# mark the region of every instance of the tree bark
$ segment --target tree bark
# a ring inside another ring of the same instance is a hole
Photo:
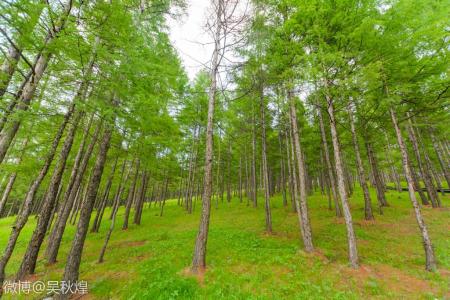
[[[386,206],[388,206],[388,204],[385,197],[385,189],[380,177],[378,165],[376,156],[375,155],[372,144],[369,140],[369,139],[366,135],[366,139],[365,144],[368,156],[369,162],[370,163],[375,187],[376,191],[377,198],[380,208],[380,214],[382,214],[382,212],[381,207]]]
[[[111,135],[112,137],[113,124],[106,127],[101,143],[99,151],[88,187],[86,197],[82,204],[79,222],[78,223],[75,236],[73,240],[71,249],[68,256],[65,268],[63,279],[66,282],[70,282],[74,283],[78,280],[79,270],[83,248],[89,225],[90,218],[93,208],[94,203],[103,172],[105,162],[110,145]],[[69,294],[56,295],[56,299],[68,299]]]
[[[342,212],[341,208],[339,204],[338,193],[336,186],[336,182],[333,170],[331,163],[328,147],[328,143],[326,137],[326,133],[322,113],[322,108],[319,107],[317,111],[318,112],[319,122],[320,129],[323,148],[326,164],[326,168],[328,173],[328,177],[330,181],[331,189],[335,207],[335,213],[338,218],[342,217]]]
[[[447,187],[450,188],[450,167],[449,167],[447,162],[444,158],[445,156],[442,151],[442,149],[439,144],[433,132],[433,130],[430,126],[429,130],[430,136],[432,140],[432,144],[434,149],[440,165],[444,174],[447,183]]]
[[[122,231],[128,229],[128,224],[130,211],[132,206],[135,195],[135,191],[139,173],[140,160],[138,159],[136,163],[136,169],[134,178],[132,183],[131,184],[126,205],[124,217],[124,222],[122,227]]]
[[[83,178],[86,169],[93,150],[102,127],[101,121],[96,127],[96,128],[90,143],[84,154],[79,167],[76,159],[71,176],[74,179],[69,182],[69,185],[64,195],[63,202],[59,211],[57,219],[54,228],[48,238],[48,244],[45,255],[49,264],[55,263],[64,231],[71,212],[75,204],[78,194],[81,193],[80,188]],[[86,129],[84,137],[78,153],[77,154],[81,159],[81,154],[88,135],[90,124],[90,122]],[[90,121],[92,123],[92,117]]]
[[[353,227],[352,218],[348,201],[346,190],[345,188],[343,164],[341,158],[341,152],[337,130],[336,125],[333,102],[330,96],[326,95],[330,125],[333,146],[334,150],[336,173],[337,177],[338,187],[340,197],[347,231],[348,248],[349,260],[351,267],[358,268],[358,255],[357,251],[356,238]]]
[[[405,144],[402,135],[394,110],[390,107],[390,113],[393,124],[397,137],[398,143],[402,157],[402,162],[406,179],[407,181],[409,194],[415,213],[416,218],[419,228],[421,232],[426,259],[426,271],[434,271],[436,268],[436,262],[434,252],[432,245],[431,240],[428,233],[427,228],[422,216],[419,204],[416,198],[414,190],[414,184],[413,179],[411,173],[409,159]]]
[[[69,128],[65,141],[62,147],[57,165],[55,167],[47,192],[43,201],[43,205],[40,211],[37,224],[31,238],[19,269],[16,275],[16,280],[22,280],[27,275],[34,274],[37,259],[40,248],[44,240],[51,214],[56,204],[57,195],[66,164],[67,159],[71,150],[78,124],[83,115],[81,112],[76,112],[72,124]],[[76,108],[74,103],[70,109],[73,111]]]
[[[263,87],[261,87],[260,92],[260,104],[261,126],[261,132],[262,168],[264,185],[265,205],[265,212],[266,230],[268,233],[272,233],[272,220],[270,204],[270,189],[268,169],[267,154],[266,136],[265,111],[265,105],[264,100]]]
[[[291,130],[293,141],[292,141],[295,151],[292,156],[293,156],[293,161],[295,161],[295,155],[297,159],[298,170],[299,194],[299,201],[296,202],[297,206],[297,213],[299,214],[299,218],[300,226],[303,228],[302,233],[303,241],[306,252],[312,252],[314,249],[312,239],[312,233],[309,219],[307,203],[306,178],[305,165],[299,137],[299,132],[297,122],[297,118],[295,104],[295,99],[293,96],[291,91],[288,92],[291,126]]]
[[[352,109],[350,105],[349,105],[348,109],[352,136],[352,140],[356,158],[356,163],[360,184],[363,191],[365,207],[364,212],[365,210],[365,220],[373,220],[374,218],[372,210],[372,206],[368,187],[366,175],[364,170],[364,166],[361,157],[354,121]]]
[[[408,120],[408,124],[407,129],[412,146],[414,154],[415,155],[419,170],[425,185],[426,190],[430,201],[431,199],[432,207],[434,208],[438,207],[438,195],[434,186],[432,180],[429,169],[427,167],[426,163],[423,162],[421,153],[420,152],[419,145],[411,119],[409,113],[407,113]],[[427,202],[422,204],[428,204]]]
[[[91,228],[91,232],[98,232],[99,230],[104,211],[107,205],[108,199],[115,173],[115,172],[117,165],[118,160],[118,156],[117,155],[115,160],[106,184],[104,194],[103,192],[102,200],[98,208],[97,207],[97,212]]]
[[[208,97],[208,112],[207,117],[206,140],[204,178],[204,185],[202,203],[202,208],[198,234],[196,239],[191,270],[195,273],[201,272],[206,266],[206,250],[209,227],[211,203],[212,183],[213,149],[214,110],[217,85],[217,75],[219,64],[220,38],[222,27],[222,20],[223,0],[218,0],[216,20],[216,28],[214,40],[215,42],[215,47],[213,53],[210,77],[211,82]]]
[[[140,225],[141,222],[142,210],[145,198],[146,191],[147,189],[148,179],[148,175],[147,171],[143,171],[140,189],[138,194],[139,196],[136,203],[135,208],[134,220],[134,224],[139,225]]]

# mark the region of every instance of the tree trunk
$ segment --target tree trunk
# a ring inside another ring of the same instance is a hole
[[[356,163],[360,184],[363,191],[364,197],[365,209],[365,220],[373,220],[374,218],[372,210],[372,206],[368,187],[366,175],[364,170],[364,166],[361,157],[354,121],[352,110],[351,106],[349,105],[348,109],[352,136],[352,140],[356,158]]]
[[[400,177],[396,169],[395,165],[390,158],[392,153],[391,149],[391,145],[388,138],[387,134],[385,133],[386,142],[387,146],[387,154],[386,156],[388,160],[388,162],[391,168],[392,174],[394,178],[395,185],[398,192],[402,192],[401,184],[400,181]]]
[[[125,159],[122,165],[120,176],[119,186],[116,194],[114,200],[112,207],[112,213],[110,226],[108,231],[103,245],[99,256],[98,263],[102,263],[104,261],[104,257],[108,243],[112,234],[115,224],[117,212],[120,206],[120,203],[123,192],[125,190],[125,186],[129,176],[131,172],[131,169],[127,172],[124,180],[124,175],[126,163]],[[133,162],[132,162],[131,166],[135,163]]]
[[[442,153],[442,149],[439,144],[433,132],[433,130],[430,126],[429,130],[430,136],[432,140],[432,144],[434,149],[440,165],[444,174],[447,183],[447,187],[450,188],[450,168],[447,163],[448,162],[444,159],[445,155]]]
[[[339,193],[341,201],[347,231],[347,235],[349,256],[349,260],[351,267],[356,268],[358,267],[358,256],[356,242],[356,238],[353,227],[351,214],[346,191],[345,187],[344,176],[343,164],[341,160],[341,152],[337,130],[336,125],[333,102],[330,96],[326,95],[330,125],[332,140],[334,151],[336,171],[338,186]]]
[[[429,199],[431,200],[432,206],[434,208],[438,207],[438,195],[434,186],[433,185],[432,180],[429,169],[428,169],[426,164],[423,162],[421,154],[419,148],[419,144],[415,132],[409,113],[407,113],[408,120],[408,124],[407,128],[409,136],[416,159],[418,165],[419,171],[422,176]],[[427,205],[428,203],[422,203]]]
[[[192,263],[192,272],[197,273],[202,271],[206,266],[206,250],[209,226],[211,202],[212,184],[213,149],[214,110],[217,85],[217,75],[219,64],[220,39],[222,27],[222,10],[223,0],[218,0],[218,5],[216,13],[216,30],[214,39],[215,43],[215,47],[213,52],[211,74],[210,73],[211,80],[208,98],[208,111],[207,118],[206,141],[205,157],[204,176],[204,185],[202,203],[202,208],[198,234],[196,240]]]
[[[47,192],[43,201],[43,205],[41,209],[36,227],[33,233],[24,256],[19,270],[16,275],[16,280],[22,280],[27,275],[34,274],[37,259],[40,248],[44,240],[51,214],[56,204],[57,195],[66,164],[73,142],[78,125],[78,124],[84,114],[80,112],[76,112],[75,116],[71,125],[69,128],[65,141],[62,147],[57,165],[55,167]],[[75,105],[74,103],[70,109],[70,110],[74,111]]]
[[[330,181],[331,189],[335,206],[335,210],[336,216],[338,218],[342,217],[342,212],[341,208],[339,204],[338,193],[336,187],[336,181],[334,175],[333,169],[331,163],[326,136],[326,134],[322,113],[322,108],[319,107],[317,111],[318,113],[321,136],[323,148],[326,164],[326,168],[328,173],[328,177]]]
[[[288,92],[291,126],[291,133],[294,141],[292,141],[295,151],[292,156],[295,162],[295,155],[297,159],[298,170],[299,194],[299,201],[296,202],[297,206],[297,212],[299,216],[299,220],[301,228],[303,229],[302,232],[303,241],[306,252],[312,252],[314,249],[312,239],[312,233],[309,219],[307,203],[306,178],[305,165],[300,142],[299,136],[299,132],[297,122],[297,118],[295,104],[295,99],[293,96],[291,91]]]
[[[386,206],[388,206],[388,204],[385,197],[385,189],[381,180],[379,171],[378,166],[377,159],[373,150],[373,147],[371,142],[370,142],[368,137],[366,135],[366,139],[365,144],[368,156],[369,162],[371,166],[372,173],[374,186],[376,190],[377,199],[380,207],[380,214],[382,214],[382,210],[381,207]]]
[[[393,109],[390,107],[390,113],[393,124],[397,137],[398,143],[402,157],[402,162],[408,186],[409,195],[414,209],[417,222],[422,235],[423,245],[425,250],[426,262],[426,271],[434,271],[436,268],[436,262],[432,245],[431,240],[428,233],[427,228],[422,216],[419,204],[416,198],[414,190],[414,184],[413,179],[411,173],[409,159],[405,144],[402,135],[401,131],[399,127],[396,115]]]
[[[100,146],[99,151],[88,187],[86,197],[81,208],[80,218],[77,227],[75,236],[73,240],[71,249],[69,253],[65,268],[63,279],[64,281],[73,283],[78,280],[79,270],[83,248],[89,225],[90,218],[93,208],[94,203],[103,172],[105,162],[110,145],[111,135],[112,137],[113,124],[106,127]],[[69,294],[62,294],[60,295],[56,295],[56,299],[68,299]]]
[[[83,177],[100,131],[102,127],[102,123],[101,122],[97,125],[91,141],[83,156],[82,160],[81,158],[83,150],[92,120],[92,117],[91,117],[81,144],[77,155],[82,162],[78,163],[76,158],[74,165],[68,187],[64,195],[63,202],[61,208],[58,212],[58,216],[54,228],[48,238],[48,244],[45,255],[47,259],[47,263],[51,264],[56,262],[57,256],[64,231],[71,212],[75,204],[78,194],[81,193],[80,186],[82,183]]]
[[[283,145],[282,140],[282,133],[281,128],[278,135],[279,141],[279,145],[280,165],[280,185],[282,196],[283,202],[283,206],[286,207],[287,205],[286,186],[286,181],[285,177],[286,177],[284,156],[282,150]]]
[[[106,183],[105,190],[101,199],[102,200],[98,208],[97,207],[97,212],[91,228],[91,232],[98,232],[99,230],[103,215],[108,202],[108,199],[115,173],[115,172],[117,165],[118,160],[118,156],[117,155],[109,176]]]
[[[266,138],[265,109],[264,96],[263,91],[263,87],[261,87],[260,94],[260,104],[261,126],[261,132],[262,168],[263,178],[264,184],[265,206],[265,211],[266,231],[271,234],[272,231],[272,220],[270,204],[270,189],[268,169],[267,154]]]
[[[137,201],[136,200],[134,219],[134,224],[139,225],[140,225],[141,222],[142,210],[145,198],[145,194],[147,189],[148,179],[148,175],[147,171],[143,171],[140,189],[138,195],[139,195]]]
[[[8,51],[0,68],[0,99],[2,98],[6,91],[8,87],[14,73],[16,69],[17,64],[20,58],[21,53],[20,49],[16,48],[16,47],[11,45],[8,50]]]
[[[140,160],[138,158],[136,165],[136,169],[134,178],[132,183],[131,184],[126,205],[124,217],[124,222],[122,227],[122,231],[128,229],[128,224],[130,211],[132,206],[135,195],[135,191],[139,173]]]

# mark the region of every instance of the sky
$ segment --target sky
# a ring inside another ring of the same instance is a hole
[[[196,73],[202,69],[204,65],[210,61],[213,49],[212,38],[205,30],[205,26],[207,19],[207,13],[210,2],[209,0],[186,0],[187,5],[186,14],[177,20],[171,19],[168,20],[168,25],[170,29],[170,38],[172,42],[183,62],[183,64],[188,75],[191,80],[195,77]]]

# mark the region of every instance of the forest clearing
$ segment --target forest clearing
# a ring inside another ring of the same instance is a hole
[[[450,2],[425,0],[6,0],[0,3],[0,299],[446,299],[450,297],[450,21]]]

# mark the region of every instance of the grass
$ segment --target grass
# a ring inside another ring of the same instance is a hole
[[[123,210],[119,210],[118,223],[112,237],[103,264],[96,263],[109,223],[106,216],[99,233],[89,234],[86,242],[80,272],[80,279],[89,282],[89,293],[85,298],[112,299],[364,299],[368,298],[383,299],[391,298],[404,299],[445,299],[450,297],[449,289],[450,265],[449,208],[433,209],[427,206],[422,209],[433,243],[438,261],[438,271],[432,274],[424,270],[424,253],[419,233],[407,192],[399,193],[391,191],[386,194],[391,207],[385,208],[383,216],[376,214],[375,222],[363,221],[363,204],[361,191],[357,188],[351,200],[351,205],[361,263],[361,269],[355,270],[348,267],[345,227],[343,220],[334,218],[334,212],[327,210],[327,197],[316,193],[308,198],[314,243],[317,250],[314,254],[306,254],[302,249],[296,214],[282,206],[281,196],[272,197],[272,209],[274,234],[269,235],[264,232],[264,211],[262,198],[257,210],[233,198],[231,203],[219,203],[217,210],[213,204],[208,242],[207,271],[202,278],[187,276],[185,270],[190,264],[199,218],[199,202],[193,215],[189,215],[173,201],[167,202],[163,218],[159,216],[159,208],[144,208],[141,226],[131,225],[127,231],[121,231]],[[65,262],[75,230],[74,226],[68,226],[63,241],[58,264],[46,267],[41,257],[38,263],[37,273],[31,280],[61,280]],[[21,235],[15,252],[7,268],[7,274],[11,276],[17,269],[35,224],[36,218],[32,217]],[[13,217],[0,220],[0,248],[5,247]],[[447,208],[450,197],[446,196],[441,199]],[[371,201],[375,204],[376,199],[373,193]]]

